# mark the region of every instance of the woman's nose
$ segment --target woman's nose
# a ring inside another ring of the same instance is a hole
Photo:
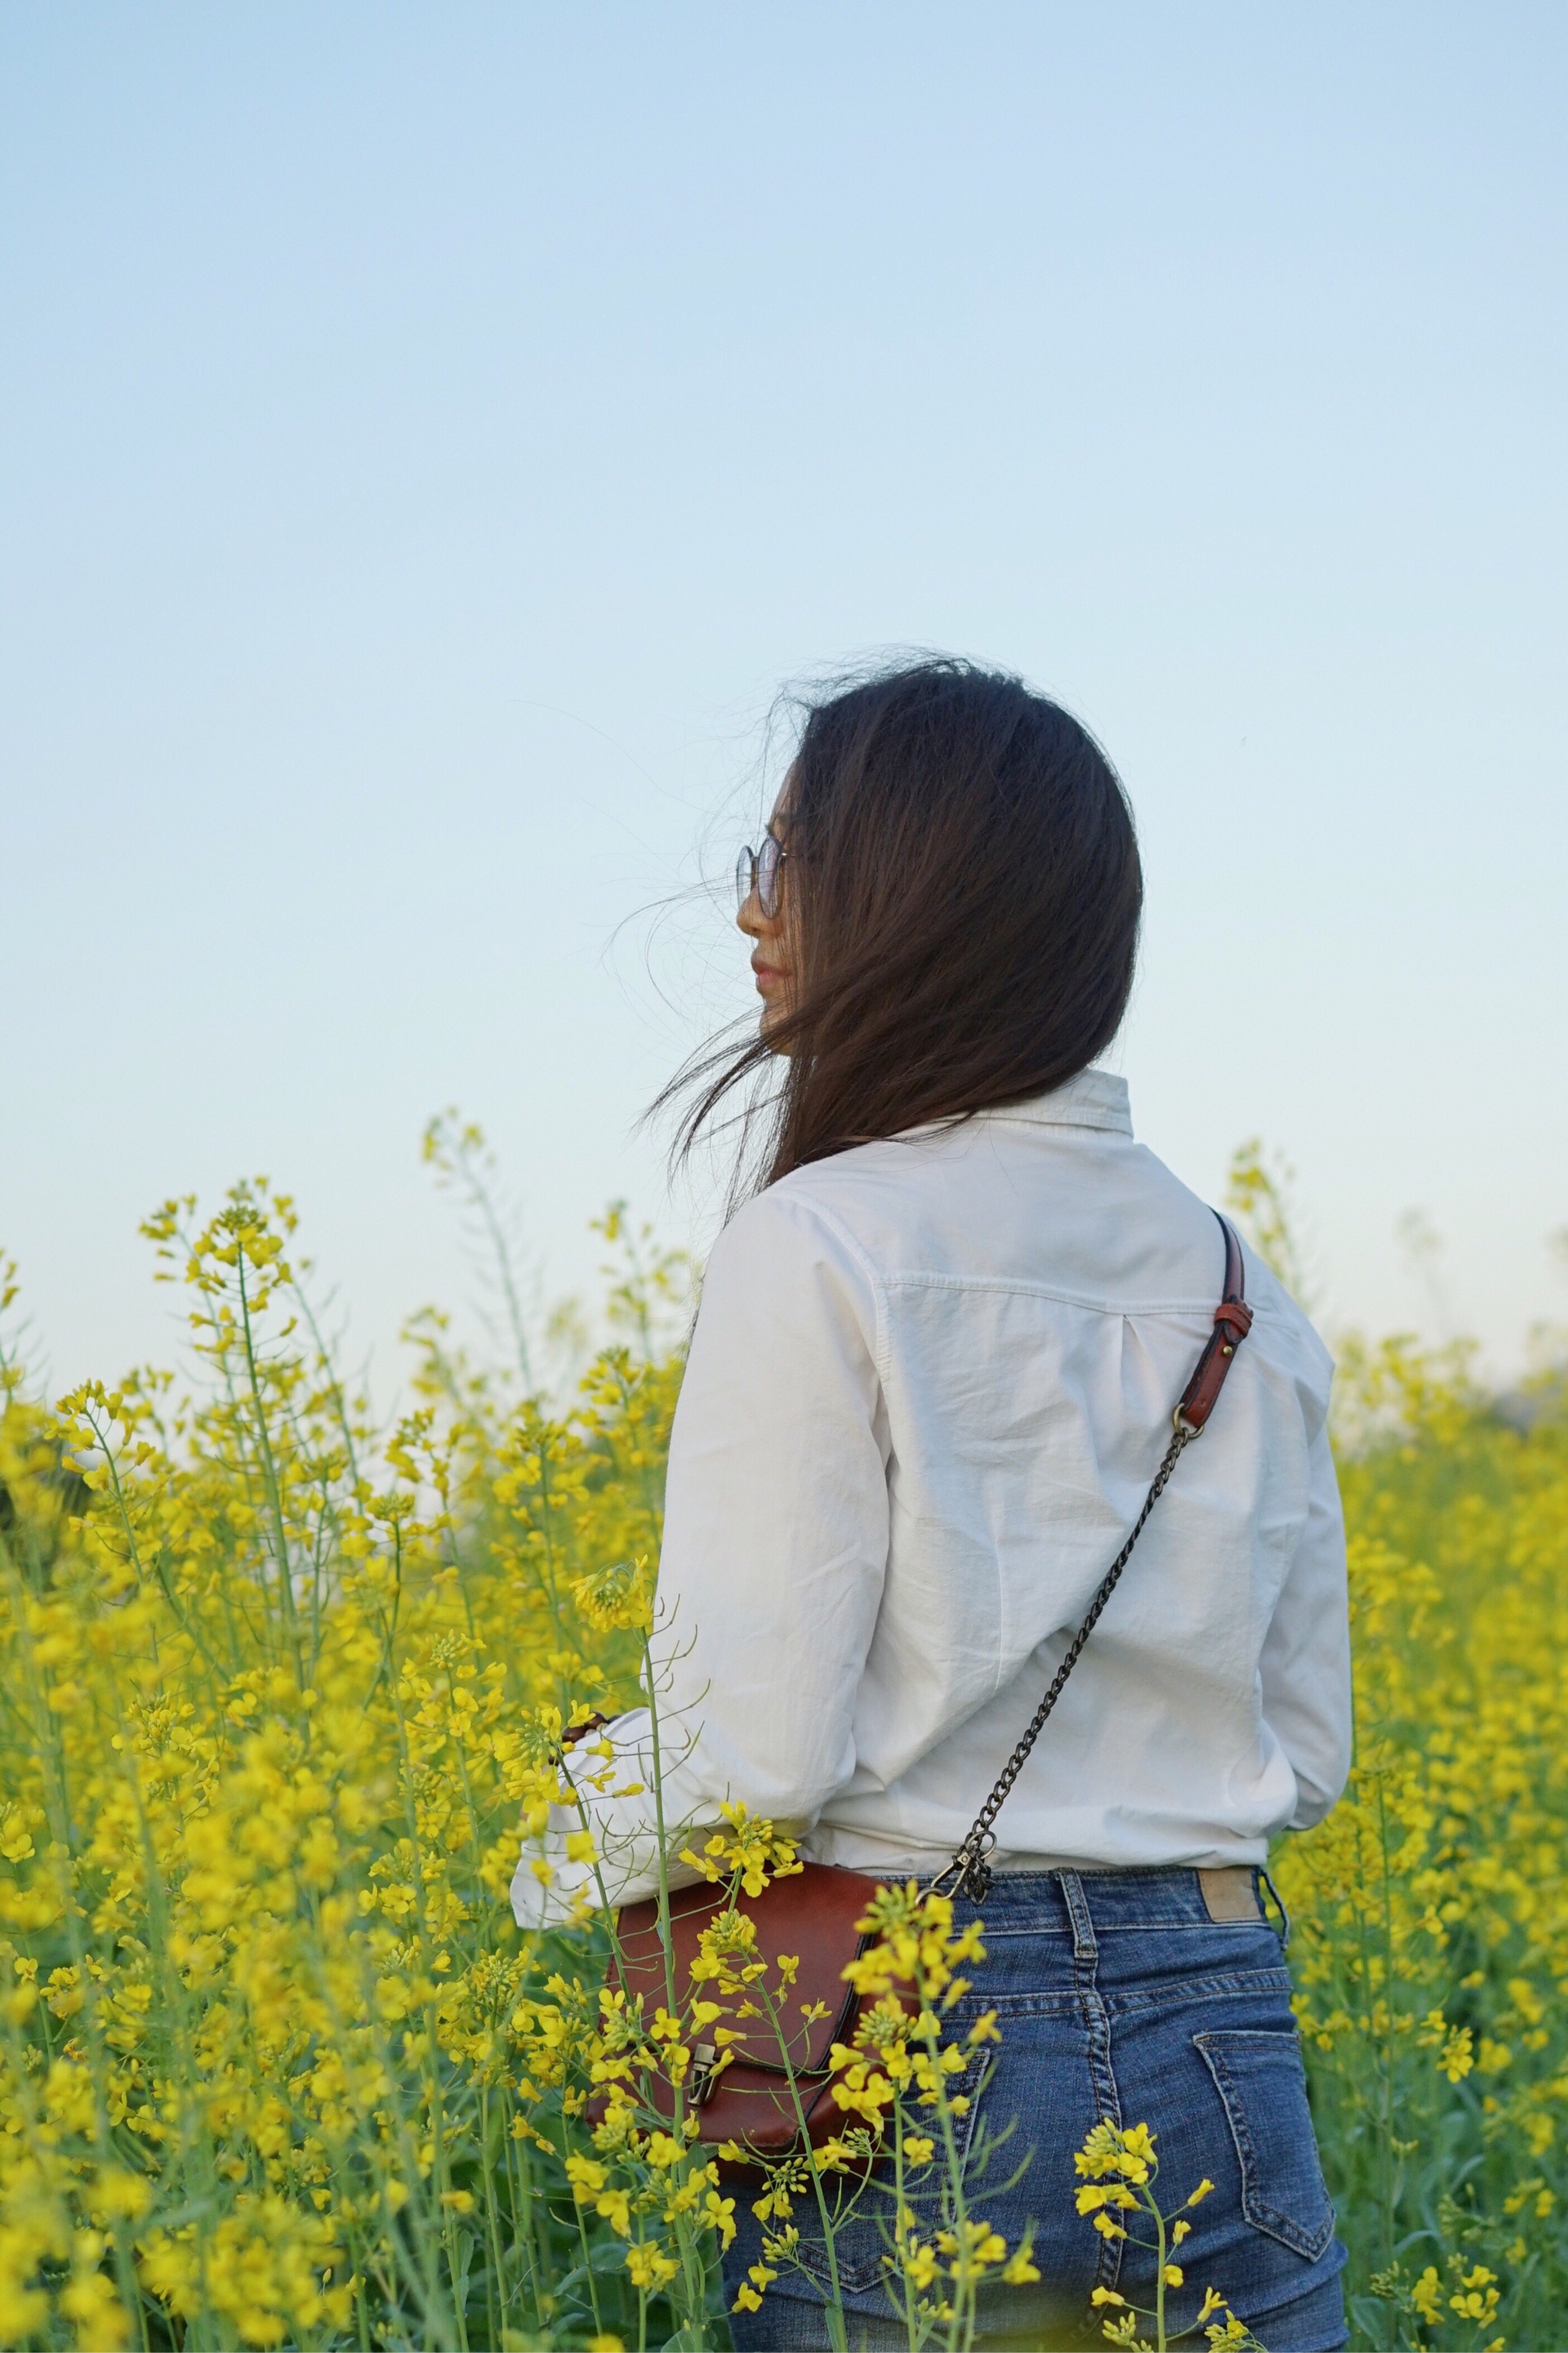
[[[760,937],[766,926],[766,919],[763,915],[757,889],[754,884],[740,906],[736,919],[739,927],[747,936],[754,938]]]

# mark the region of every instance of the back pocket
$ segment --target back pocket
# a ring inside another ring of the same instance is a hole
[[[1323,2181],[1309,2106],[1299,2038],[1293,2031],[1236,2031],[1203,2033],[1194,2037],[1224,2105],[1239,2163],[1244,2216],[1252,2226],[1277,2239],[1310,2262],[1322,2255],[1332,2239],[1335,2218]]]

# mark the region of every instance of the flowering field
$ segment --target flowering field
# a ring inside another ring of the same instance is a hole
[[[448,1352],[438,1319],[423,1318],[416,1407],[388,1439],[335,1376],[289,1271],[290,1205],[259,1186],[239,1188],[209,1224],[172,1203],[147,1228],[170,1277],[188,1284],[205,1373],[192,1394],[148,1372],[45,1408],[10,1364],[0,1428],[0,2332],[3,2346],[497,2348],[726,2343],[716,2263],[735,2193],[682,2127],[697,2007],[637,2023],[601,2007],[602,1932],[529,1944],[506,1904],[520,1829],[556,1795],[562,1726],[636,1694],[679,1353],[669,1337],[681,1271],[605,1223],[623,1261],[609,1299],[610,1342],[558,1413]],[[1506,1422],[1448,1366],[1389,1347],[1349,1366],[1342,1449],[1357,1641],[1359,1757],[1351,1795],[1325,1825],[1279,1854],[1314,2104],[1351,2265],[1354,2342],[1386,2347],[1560,2346],[1568,2340],[1568,1421],[1550,1391]],[[960,1965],[984,1988],[982,1948],[890,1897],[868,1991],[915,1990],[928,2036],[892,2001],[876,2040],[845,2059],[840,2186],[885,2109],[900,2165],[934,2164],[968,2058],[940,2023]],[[992,2242],[956,2167],[924,2232],[898,2219],[888,2267],[912,2342],[963,2343],[979,2280],[1028,2277],[1027,2253]],[[1139,2153],[1108,2148],[1037,2193],[1095,2215],[1096,2180],[1138,2182]],[[715,1850],[715,1873],[760,1874],[784,1859],[764,1829],[739,1822]],[[718,1940],[710,1982],[784,1997],[742,1942]],[[787,2267],[791,2181],[772,2183],[780,2269]],[[472,1189],[472,1138],[437,1143]],[[591,2074],[610,2107],[595,2129],[582,2113]],[[1201,2262],[1202,2209],[1176,2233]]]

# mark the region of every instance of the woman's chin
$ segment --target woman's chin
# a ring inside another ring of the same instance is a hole
[[[776,1002],[765,1002],[760,1011],[758,1031],[761,1041],[773,1051],[786,1057],[793,1053],[793,1044],[787,1040],[775,1042],[775,1034],[785,1018],[785,1008]]]

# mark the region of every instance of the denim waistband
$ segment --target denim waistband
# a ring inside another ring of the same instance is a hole
[[[1163,1866],[1122,1869],[1068,1868],[997,1873],[983,1902],[976,1905],[962,1899],[956,1908],[961,1919],[979,1915],[991,1934],[1058,1934],[1070,1938],[1085,1912],[1097,1935],[1167,1928],[1209,1928],[1217,1925],[1256,1927],[1266,1923],[1288,1931],[1288,1918],[1267,1872],[1255,1868],[1250,1874],[1259,1906],[1258,1921],[1216,1923],[1197,1868]]]

